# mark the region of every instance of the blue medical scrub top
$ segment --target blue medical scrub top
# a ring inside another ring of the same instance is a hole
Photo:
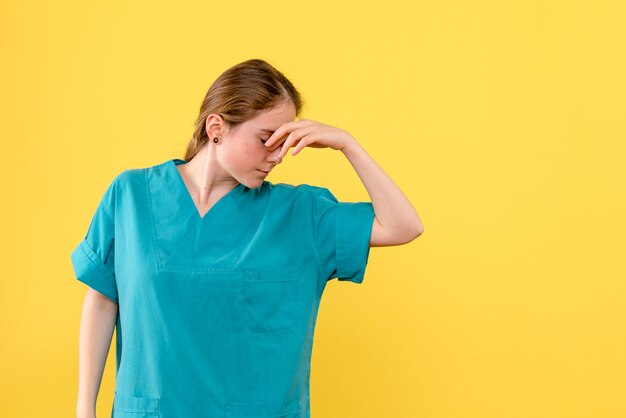
[[[180,159],[172,159],[151,167],[125,170],[115,177],[105,192],[94,214],[85,237],[70,254],[76,278],[119,305],[116,329],[116,382],[112,417],[212,418],[246,417],[285,418],[310,417],[309,377],[315,323],[322,294],[328,279],[362,283],[369,254],[369,243],[374,216],[372,202],[339,202],[328,189],[304,184],[299,185],[265,182],[253,190],[240,183],[215,203],[204,217],[200,216],[176,166],[187,162]]]

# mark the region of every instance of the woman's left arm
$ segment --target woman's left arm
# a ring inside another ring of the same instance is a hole
[[[350,133],[343,129],[304,118],[299,120],[285,123],[276,130],[264,144],[271,153],[280,148],[279,158],[282,158],[293,145],[292,156],[305,147],[323,148],[328,147],[337,150],[342,151],[356,171],[367,191],[371,199],[375,214],[370,241],[370,246],[390,246],[408,243],[423,233],[424,228],[419,216],[407,198],[383,170],[367,153]]]
[[[400,189],[378,164],[369,156],[365,150],[347,131],[350,138],[346,140],[346,144],[341,150],[354,168],[370,196],[375,213],[375,218],[371,235],[370,246],[387,246],[404,244],[413,240],[423,233],[424,228],[420,218],[413,206]]]

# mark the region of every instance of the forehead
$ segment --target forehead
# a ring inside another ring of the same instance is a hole
[[[255,130],[264,131],[271,133],[283,124],[295,120],[295,110],[293,105],[288,106],[286,105],[281,105],[271,109],[262,111],[252,119],[248,121],[250,126]]]

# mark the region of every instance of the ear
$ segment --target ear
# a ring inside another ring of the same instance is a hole
[[[223,120],[220,115],[216,114],[217,113],[213,113],[208,115],[205,121],[205,130],[209,138],[211,139],[215,137],[221,137],[224,132],[224,124]]]

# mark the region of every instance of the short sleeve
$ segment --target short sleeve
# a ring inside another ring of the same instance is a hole
[[[362,283],[364,276],[370,250],[369,244],[375,215],[372,202],[339,202],[336,198],[327,188],[315,187],[313,201],[313,219],[315,243],[322,270],[327,281],[336,277],[341,281],[351,281],[355,283]]]
[[[115,234],[114,216],[115,198],[115,179],[109,186],[100,201],[92,218],[85,237],[75,248],[71,254],[71,261],[77,279],[105,296],[114,302],[118,304],[118,295],[115,274],[114,260]]]

